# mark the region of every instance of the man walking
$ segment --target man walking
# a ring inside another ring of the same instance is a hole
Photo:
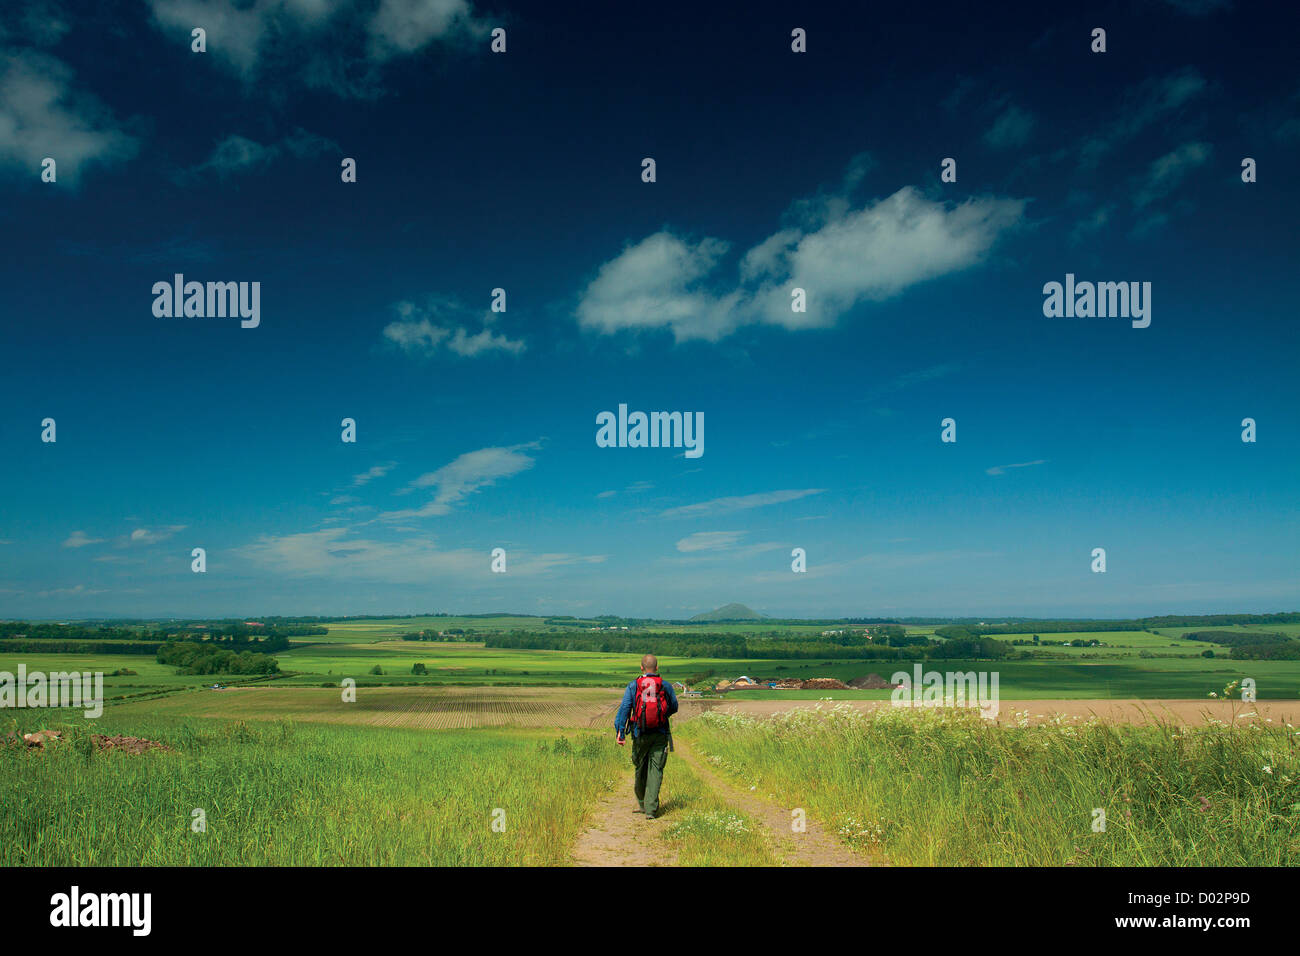
[[[659,811],[659,794],[668,752],[671,747],[669,719],[678,709],[678,703],[671,686],[659,677],[657,660],[653,654],[645,654],[641,662],[642,676],[629,683],[616,716],[615,725],[618,745],[623,746],[629,726],[633,737],[632,758],[635,769],[634,790],[638,806],[634,812],[644,813],[647,819],[654,819]]]

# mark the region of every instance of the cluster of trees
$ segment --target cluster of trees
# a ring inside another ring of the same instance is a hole
[[[1283,643],[1251,644],[1236,646],[1232,648],[1231,655],[1232,659],[1273,660],[1300,660],[1300,641],[1287,641]]]
[[[213,675],[217,674],[256,675],[279,673],[279,663],[275,658],[267,654],[245,650],[237,651],[221,647],[214,642],[173,641],[166,643],[158,649],[157,658],[158,663],[177,667],[179,674]]]
[[[147,646],[146,650],[119,651],[115,650],[91,651],[77,650],[64,646],[47,645],[36,649],[53,652],[102,653],[155,653],[159,644],[180,639],[218,642],[229,647],[236,645],[258,645],[260,649],[270,652],[288,649],[290,637],[321,636],[328,632],[324,626],[296,623],[263,623],[259,627],[234,619],[221,621],[170,623],[153,626],[113,626],[89,623],[70,623],[0,622],[0,640],[4,640],[6,650],[19,651],[18,641],[98,642],[121,641]]]
[[[156,653],[162,642],[115,641],[44,640],[7,639],[0,647],[7,653],[91,654],[151,655]]]
[[[1287,644],[1291,639],[1283,634],[1266,632],[1222,631],[1211,631],[1186,632],[1181,636],[1187,640],[1215,643],[1234,648],[1247,645]]]
[[[0,640],[22,639],[41,640],[140,640],[145,634],[140,629],[129,627],[107,627],[96,625],[44,623],[17,621],[0,622]],[[11,650],[15,649],[6,645],[6,649]]]

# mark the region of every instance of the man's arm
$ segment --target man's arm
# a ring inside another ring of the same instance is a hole
[[[626,689],[615,719],[615,730],[620,740],[624,735],[624,729],[631,713],[633,702],[635,682],[631,682]]]

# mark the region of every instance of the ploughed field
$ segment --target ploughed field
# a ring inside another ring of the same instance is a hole
[[[124,718],[134,714],[167,715],[271,721],[284,719],[317,723],[442,730],[490,727],[541,728],[585,728],[610,722],[618,699],[615,692],[574,688],[492,687],[357,687],[354,702],[344,702],[341,688],[319,688],[262,686],[215,691],[207,689],[176,694],[165,698],[114,705],[113,715]]]

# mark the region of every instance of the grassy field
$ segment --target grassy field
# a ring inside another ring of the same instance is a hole
[[[97,752],[88,745],[86,724],[68,725],[69,741],[43,751],[0,746],[0,814],[6,838],[0,842],[0,865],[412,865],[563,865],[592,799],[623,780],[625,754],[596,734],[559,738],[555,732],[485,730],[435,733],[405,729],[214,721],[125,715],[98,721],[95,730],[147,736],[175,748],[138,755]],[[195,808],[206,813],[206,833],[191,830]],[[503,833],[492,829],[496,809],[505,810]]]
[[[68,739],[45,750],[0,746],[0,814],[8,839],[0,850],[0,865],[566,864],[594,814],[628,813],[628,782],[627,752],[613,746],[609,729],[619,689],[638,672],[640,653],[497,649],[475,642],[401,641],[397,636],[417,630],[460,628],[471,635],[507,626],[541,628],[541,618],[423,618],[335,621],[326,636],[298,641],[276,656],[284,673],[274,680],[179,674],[150,656],[0,653],[0,671],[136,671],[105,679],[105,716],[89,722],[75,712],[17,710],[0,713],[0,731],[63,725]],[[754,791],[803,808],[865,857],[901,864],[1300,864],[1295,729],[1112,727],[1077,724],[995,727],[967,713],[886,710],[877,715],[800,712],[766,721],[715,713],[679,723],[678,731],[716,771],[674,760],[651,856],[666,865],[777,865],[800,862],[769,810],[746,802]],[[1002,700],[1206,698],[1232,681],[1252,677],[1260,700],[1300,699],[1300,661],[1233,661],[1223,647],[1181,640],[1182,628],[1161,632],[1041,633],[1040,640],[1101,640],[1099,648],[1017,647],[1027,660],[926,662],[925,671],[997,671]],[[662,676],[708,688],[723,677],[850,679],[913,670],[911,661],[663,658]],[[759,690],[728,693],[726,700],[888,699],[891,691]],[[135,755],[98,752],[88,739],[91,731],[155,738],[174,749]],[[1090,830],[1094,807],[1108,814],[1105,833]],[[207,832],[189,829],[194,808],[206,811]],[[707,628],[750,632],[774,627],[760,623]],[[490,828],[497,807],[506,810],[506,832]],[[344,701],[343,678],[355,680],[356,701]]]
[[[766,720],[714,713],[690,722],[680,732],[739,785],[777,791],[787,806],[805,808],[833,826],[848,843],[898,865],[1294,866],[1300,863],[1300,755],[1296,728],[1261,725],[1139,728],[1092,723],[1063,723],[1034,728],[995,728],[976,716],[953,711],[909,712],[890,708],[868,715],[842,707],[831,711],[801,711]],[[1105,814],[1105,831],[1093,831],[1098,809]]]

